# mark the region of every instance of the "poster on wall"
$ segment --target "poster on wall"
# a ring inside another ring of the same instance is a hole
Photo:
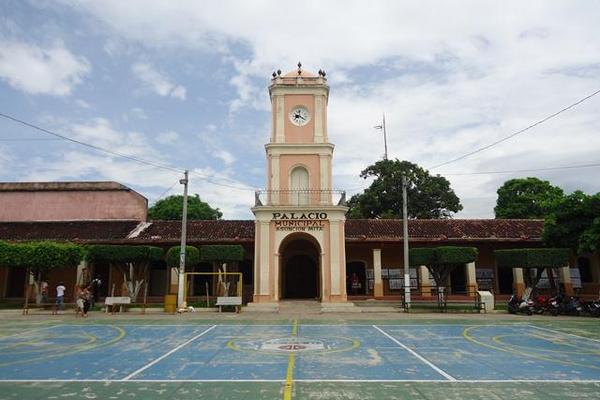
[[[374,279],[374,270],[372,269],[367,269],[366,271],[366,275],[367,279]]]
[[[389,279],[389,286],[390,290],[399,290],[403,288],[403,279]]]
[[[381,271],[382,279],[388,279],[388,277],[389,273],[387,268],[383,269],[383,267]]]
[[[476,268],[476,280],[479,290],[493,291],[494,287],[494,269],[490,268]]]
[[[374,286],[374,281],[373,279],[369,279],[368,282],[368,288],[371,292],[373,290]]]
[[[389,269],[389,279],[397,279],[401,278],[403,274],[401,269]]]
[[[550,281],[547,272],[546,268],[542,273],[539,281],[535,287],[545,289],[550,289],[551,287]],[[559,272],[559,268],[552,268],[553,281],[554,281],[556,287],[560,287]],[[524,274],[529,272],[531,277],[535,277],[537,273],[537,269],[531,268],[523,271]]]

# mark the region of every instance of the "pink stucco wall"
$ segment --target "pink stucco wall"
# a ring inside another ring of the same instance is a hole
[[[144,197],[133,191],[118,190],[118,191],[29,191],[0,192],[0,221],[35,221],[113,219],[123,219],[146,220],[147,212],[147,201]]]

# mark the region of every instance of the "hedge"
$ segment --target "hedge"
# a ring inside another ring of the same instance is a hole
[[[84,257],[84,251],[82,247],[78,245],[70,243],[60,243],[45,241],[37,242],[11,244],[4,242],[0,242],[0,265],[8,267],[26,267],[34,270],[41,271],[64,267],[76,267]]]
[[[495,250],[494,253],[498,267],[511,268],[550,268],[563,267],[569,264],[570,256],[570,250],[567,248],[524,248],[520,249]]]
[[[239,245],[204,245],[200,247],[200,262],[222,262],[239,261],[243,261],[245,253],[243,246]]]
[[[409,250],[410,265],[415,266],[420,265],[424,265],[428,266],[432,265],[449,264],[465,264],[473,262],[477,259],[478,252],[476,248],[468,247],[442,246],[443,247],[423,248],[414,248]]]
[[[193,267],[197,266],[200,262],[200,253],[198,248],[193,246],[186,246],[185,267]],[[166,257],[166,262],[168,267],[173,267],[178,268],[180,265],[180,252],[181,246],[175,246],[170,248],[167,252]]]
[[[153,246],[114,245],[92,245],[87,248],[87,260],[91,262],[100,262],[102,261],[112,263],[145,262],[146,261],[157,261],[162,259],[164,252],[161,248]]]

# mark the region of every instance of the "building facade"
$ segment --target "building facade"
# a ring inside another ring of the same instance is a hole
[[[327,129],[327,109],[329,90],[324,74],[315,75],[303,70],[299,63],[298,70],[284,75],[276,74],[273,78],[269,90],[272,107],[272,126],[269,144],[265,145],[267,160],[267,190],[257,193],[257,201],[252,211],[256,217],[254,263],[254,302],[275,302],[287,298],[315,298],[325,302],[346,302],[346,290],[344,225],[347,209],[338,198],[341,193],[332,190],[332,162],[334,147],[329,141]]]
[[[316,299],[327,305],[341,305],[349,300],[368,299],[400,299],[403,285],[403,236],[401,220],[346,220],[345,193],[333,189],[332,172],[334,145],[330,142],[327,126],[328,85],[324,73],[313,74],[299,68],[287,74],[275,73],[269,87],[272,109],[271,132],[265,148],[267,161],[266,190],[257,192],[253,211],[256,220],[187,221],[188,245],[221,244],[239,244],[245,248],[245,259],[234,266],[243,276],[244,302],[271,308],[284,299]],[[116,182],[42,182],[38,183],[0,183],[0,240],[15,242],[47,240],[85,244],[119,244],[159,246],[166,250],[179,244],[181,229],[180,221],[147,221],[147,200],[133,190]],[[451,295],[469,296],[479,289],[489,290],[499,295],[522,293],[524,286],[524,270],[497,268],[493,253],[497,249],[542,247],[543,220],[477,220],[439,219],[435,220],[408,220],[409,247],[469,246],[478,248],[478,260],[455,270],[444,284]],[[579,255],[557,272],[562,286],[569,292],[575,287],[592,296],[597,296],[600,289],[600,254]],[[177,289],[177,277],[162,260],[151,265],[145,290],[150,301],[162,301],[162,296]],[[8,269],[0,266],[0,300],[21,301],[28,280],[24,269]],[[101,298],[109,294],[120,295],[122,275],[110,265],[91,265],[91,269],[106,282],[99,293]],[[51,288],[61,281],[71,288],[82,281],[87,265],[82,265],[76,270],[54,269],[47,278]],[[431,295],[433,283],[425,266],[410,266],[411,285],[418,296]],[[190,293],[193,297],[205,295],[204,284],[191,282]],[[212,272],[213,265],[198,265],[195,272]]]

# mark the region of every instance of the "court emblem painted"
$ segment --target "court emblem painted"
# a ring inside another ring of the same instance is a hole
[[[355,339],[341,337],[337,338],[308,337],[296,336],[290,336],[288,337],[280,337],[267,339],[261,338],[253,338],[249,339],[243,338],[231,340],[227,345],[230,349],[241,351],[246,351],[264,353],[271,353],[287,354],[292,352],[297,353],[326,353],[344,351],[358,348],[361,342]]]

